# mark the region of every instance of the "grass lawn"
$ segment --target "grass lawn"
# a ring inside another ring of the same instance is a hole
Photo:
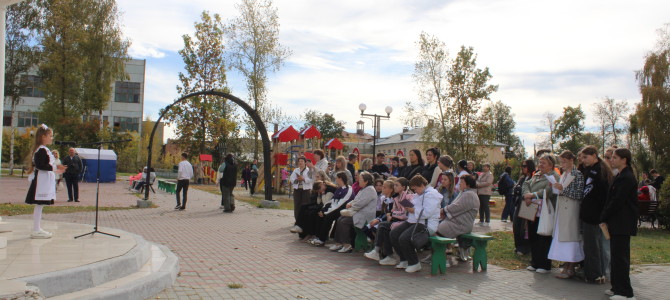
[[[262,191],[257,193],[253,197],[247,194],[243,196],[239,195],[235,195],[235,200],[245,202],[260,208],[261,202],[264,198],[264,194]],[[293,200],[289,198],[285,195],[277,195],[273,195],[273,200],[279,201],[279,209],[289,210],[293,210]],[[189,188],[193,188],[208,192],[217,195],[221,195],[218,185],[190,185]],[[237,190],[240,187],[236,187]]]
[[[665,250],[670,248],[670,232],[665,230],[655,229],[641,228],[636,236],[631,239],[631,265],[648,264],[655,264],[670,263],[670,251]],[[522,269],[529,265],[530,255],[518,256],[513,253],[514,247],[514,242],[512,232],[494,232],[489,233],[497,239],[488,243],[488,262],[509,269]],[[555,267],[559,265],[555,263]]]
[[[0,205],[0,216],[8,216],[28,214],[33,214],[34,205],[24,204],[15,204],[5,203]],[[47,214],[83,212],[91,211],[95,211],[95,206],[47,206],[43,208],[43,212]],[[127,207],[99,207],[100,211],[124,210],[138,208],[136,207],[131,206]]]

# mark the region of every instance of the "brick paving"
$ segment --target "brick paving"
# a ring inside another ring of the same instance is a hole
[[[159,208],[112,211],[100,213],[100,226],[117,228],[145,236],[147,240],[166,245],[179,257],[181,272],[173,287],[165,290],[153,298],[160,299],[367,299],[379,297],[391,297],[398,299],[607,299],[603,292],[610,285],[589,285],[576,280],[559,280],[550,275],[542,275],[524,271],[512,271],[489,265],[488,272],[472,273],[469,262],[449,267],[446,275],[430,276],[430,266],[425,264],[421,272],[410,274],[384,266],[363,257],[362,253],[340,254],[299,242],[288,230],[292,223],[292,211],[256,208],[238,201],[236,213],[224,215],[218,208],[220,201],[218,196],[190,188],[188,206],[186,211],[174,211],[175,197],[160,191],[151,198]],[[637,266],[631,279],[638,299],[667,299],[670,289],[666,283],[670,273],[670,266]],[[101,184],[101,202],[106,206],[127,206],[135,203],[137,197],[128,191],[125,183],[119,182],[114,184]],[[3,176],[0,180],[0,203],[22,202],[27,188],[27,182]],[[44,215],[47,220],[92,224],[94,212]],[[59,194],[59,205],[93,205],[95,184],[83,184],[81,204],[67,203],[67,196]],[[494,221],[491,228],[500,229],[509,225]],[[230,288],[229,284],[241,284],[242,288]],[[29,218],[29,216],[18,216],[14,218]],[[236,192],[245,193],[238,188]]]

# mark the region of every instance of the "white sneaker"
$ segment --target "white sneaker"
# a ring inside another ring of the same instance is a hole
[[[398,263],[396,259],[395,260],[392,256],[388,256],[383,259],[379,260],[379,264],[381,265],[388,266],[393,266],[397,264]]]
[[[332,251],[337,251],[343,247],[343,245],[339,244],[335,244],[333,245],[328,249]]]
[[[31,233],[31,238],[34,239],[48,239],[52,237],[53,235],[52,233],[42,230],[38,231],[35,231]]]
[[[348,253],[352,251],[352,249],[351,245],[346,245],[348,246],[343,246],[342,248],[337,251],[337,252],[342,253]]]
[[[404,270],[409,273],[413,273],[421,270],[421,264],[419,261],[417,264],[409,266]]]
[[[614,292],[610,289],[609,289],[604,292],[604,293],[609,296],[614,296]]]
[[[633,297],[628,297],[620,295],[615,295],[613,296],[612,296],[608,299],[615,300],[626,299],[630,299],[634,300],[637,298]]]
[[[319,239],[317,238],[316,238],[312,240],[311,239],[310,243],[315,246],[323,246],[325,243]]]
[[[222,205],[218,208],[221,209],[225,209],[225,206]]]
[[[469,255],[469,248],[459,247],[459,259],[464,262],[468,261]]]
[[[296,225],[294,226],[290,229],[291,234],[292,233],[302,233],[303,231],[301,227],[300,229],[300,227]]]
[[[532,272],[536,271],[536,267],[535,269],[533,266],[529,266],[526,268],[528,271],[532,271]]]
[[[378,251],[374,250],[376,249],[371,250],[371,251],[364,254],[365,257],[374,260],[379,261],[380,259]]]
[[[489,227],[490,225],[490,223],[489,222],[485,222],[484,224],[483,222],[483,227]]]
[[[408,267],[408,262],[406,261],[402,261],[396,265],[395,268],[400,269],[404,269]]]
[[[550,270],[547,270],[542,268],[538,268],[534,271],[537,273],[544,274],[550,273]]]

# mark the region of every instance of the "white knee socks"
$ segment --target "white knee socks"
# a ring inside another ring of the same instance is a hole
[[[43,206],[41,205],[35,205],[34,207],[33,220],[33,231],[40,231],[41,229],[41,221]]]

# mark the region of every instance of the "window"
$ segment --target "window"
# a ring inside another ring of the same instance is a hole
[[[21,95],[25,97],[35,97],[44,98],[44,93],[42,90],[42,78],[38,76],[30,75],[21,75],[21,81],[26,85]]]
[[[5,111],[7,110],[3,111],[3,126],[11,126],[12,124],[12,116],[11,111]]]
[[[140,82],[128,82],[116,81],[115,86],[115,95],[114,102],[135,103],[140,103]]]
[[[127,117],[114,117],[114,130],[123,131],[133,131],[138,132],[139,130],[139,118]]]
[[[36,113],[30,112],[18,112],[18,122],[17,127],[37,127],[39,122],[38,118]]]
[[[86,115],[82,116],[82,122],[94,121],[92,120],[98,121],[99,119],[99,115],[93,115],[87,116]],[[108,122],[108,116],[103,116],[103,121],[104,123]]]

